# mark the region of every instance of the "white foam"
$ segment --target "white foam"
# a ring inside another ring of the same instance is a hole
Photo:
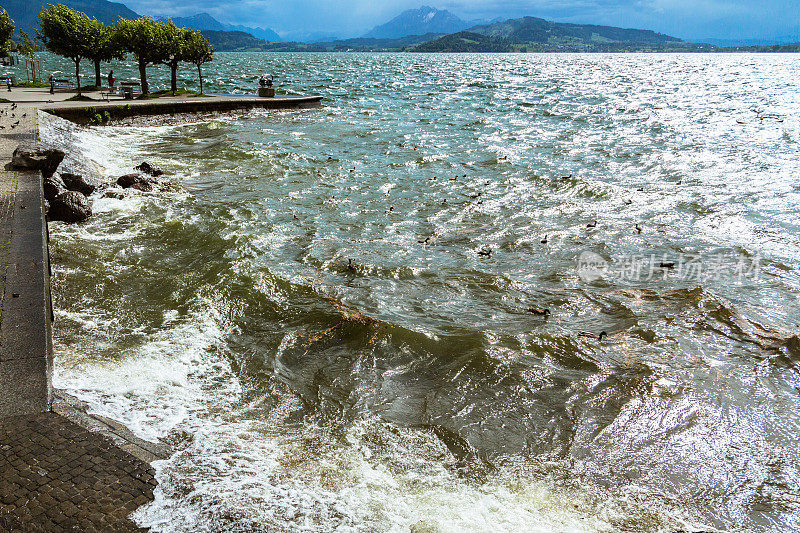
[[[174,311],[167,312],[164,325],[149,341],[114,360],[99,360],[89,357],[62,357],[58,349],[54,380],[54,387],[68,390],[90,404],[93,412],[121,421],[140,437],[152,440],[160,439],[201,405],[219,400],[215,394],[210,396],[205,389],[203,378],[213,379],[218,387],[217,394],[232,401],[238,396],[239,385],[226,362],[215,358],[210,353],[224,335],[224,322],[218,312],[210,305],[179,320]],[[65,319],[75,322],[85,329],[104,329],[114,320],[102,317],[94,317],[87,313],[75,314],[59,313]]]

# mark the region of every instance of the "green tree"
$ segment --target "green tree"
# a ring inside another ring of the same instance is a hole
[[[162,63],[168,59],[170,54],[168,47],[165,25],[146,16],[135,20],[120,19],[117,28],[120,41],[129,52],[133,53],[138,65],[140,74],[142,93],[149,94],[149,87],[146,69],[149,64],[157,64]]]
[[[39,45],[32,39],[27,32],[20,30],[20,36],[19,53],[31,59],[35,59],[37,53],[40,49]]]
[[[6,10],[0,7],[0,56],[5,57],[9,57],[11,46],[12,46],[11,37],[13,35],[15,27],[14,22],[10,17]]]
[[[0,7],[0,57],[8,57],[11,53],[11,48],[15,43],[11,40],[11,36],[14,35],[14,22],[4,8]]]
[[[169,53],[163,63],[170,68],[171,78],[171,90],[174,95],[177,90],[177,71],[180,62],[188,61],[187,56],[188,44],[192,38],[192,31],[185,28],[178,28],[171,19],[164,24],[163,30],[164,32],[165,45]]]
[[[93,60],[96,80],[94,84],[98,87],[102,86],[100,62],[108,62],[116,59],[121,60],[126,57],[125,45],[121,42],[116,26],[107,26],[98,20],[92,19],[90,27],[90,33],[87,35],[88,47],[87,59]]]
[[[184,56],[186,61],[197,66],[200,86],[200,93],[203,94],[203,86],[202,65],[213,60],[214,49],[210,42],[204,37],[200,31],[190,31],[185,42],[186,47]]]
[[[20,30],[20,42],[18,46],[19,53],[30,60],[31,74],[33,83],[36,83],[40,81],[39,77],[41,73],[37,69],[38,64],[36,61],[36,53],[40,51],[40,46],[31,38],[27,32]]]
[[[75,70],[78,94],[81,95],[80,66],[81,59],[89,57],[91,53],[87,36],[91,34],[92,20],[85,14],[71,9],[61,4],[55,5],[51,4],[40,12],[39,17],[40,29],[37,34],[48,50],[56,54],[71,59],[75,64]]]

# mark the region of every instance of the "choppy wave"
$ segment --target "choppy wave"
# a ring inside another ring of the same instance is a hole
[[[156,502],[137,511],[136,520],[158,531],[503,531],[785,529],[800,526],[798,454],[798,255],[796,162],[799,98],[786,80],[798,79],[796,64],[783,56],[391,56],[364,54],[224,55],[208,85],[224,93],[263,56],[332,99],[328,109],[298,113],[256,113],[159,128],[74,128],[57,122],[42,129],[49,141],[68,145],[110,179],[146,159],[163,166],[187,193],[95,200],[95,217],[80,226],[52,224],[56,326],[56,382],[144,437],[166,439],[179,449],[173,457],[157,464],[160,485]],[[782,116],[784,121],[736,122],[753,107]],[[577,262],[587,252],[602,268],[585,278]]]

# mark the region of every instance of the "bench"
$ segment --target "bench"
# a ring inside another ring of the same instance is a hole
[[[124,97],[121,87],[111,87],[101,92],[101,96],[105,101],[109,101],[111,96],[115,96]]]
[[[72,89],[75,87],[74,86],[70,80],[66,79],[54,79],[53,82],[55,88],[60,89]]]
[[[122,82],[120,85],[120,90],[122,93],[124,99],[133,99],[133,94],[141,94],[140,83],[138,82]]]

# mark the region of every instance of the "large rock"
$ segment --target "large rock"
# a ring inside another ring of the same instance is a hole
[[[72,191],[76,191],[88,196],[95,192],[100,185],[99,181],[95,179],[81,175],[72,173],[61,172],[60,176],[66,188]]]
[[[51,201],[61,194],[67,191],[67,188],[59,175],[54,174],[43,179],[43,189],[45,200]]]
[[[136,184],[144,181],[150,178],[147,178],[143,175],[139,173],[132,173],[118,177],[117,183],[120,187],[125,188],[129,188]]]
[[[33,143],[22,143],[14,151],[12,157],[12,166],[18,169],[35,170],[39,170],[46,176],[51,176],[56,170],[65,157],[65,153],[60,150],[52,148],[45,148]]]
[[[158,178],[138,173],[123,175],[117,180],[117,184],[124,189],[130,188],[144,192],[173,192],[179,189],[169,182],[159,180]]]
[[[75,191],[68,191],[61,194],[51,201],[48,213],[50,220],[55,220],[67,222],[81,222],[91,217],[92,211],[86,196],[79,192]]]
[[[160,167],[152,165],[147,162],[143,162],[138,166],[134,169],[154,177],[158,177],[164,174],[164,171]]]

